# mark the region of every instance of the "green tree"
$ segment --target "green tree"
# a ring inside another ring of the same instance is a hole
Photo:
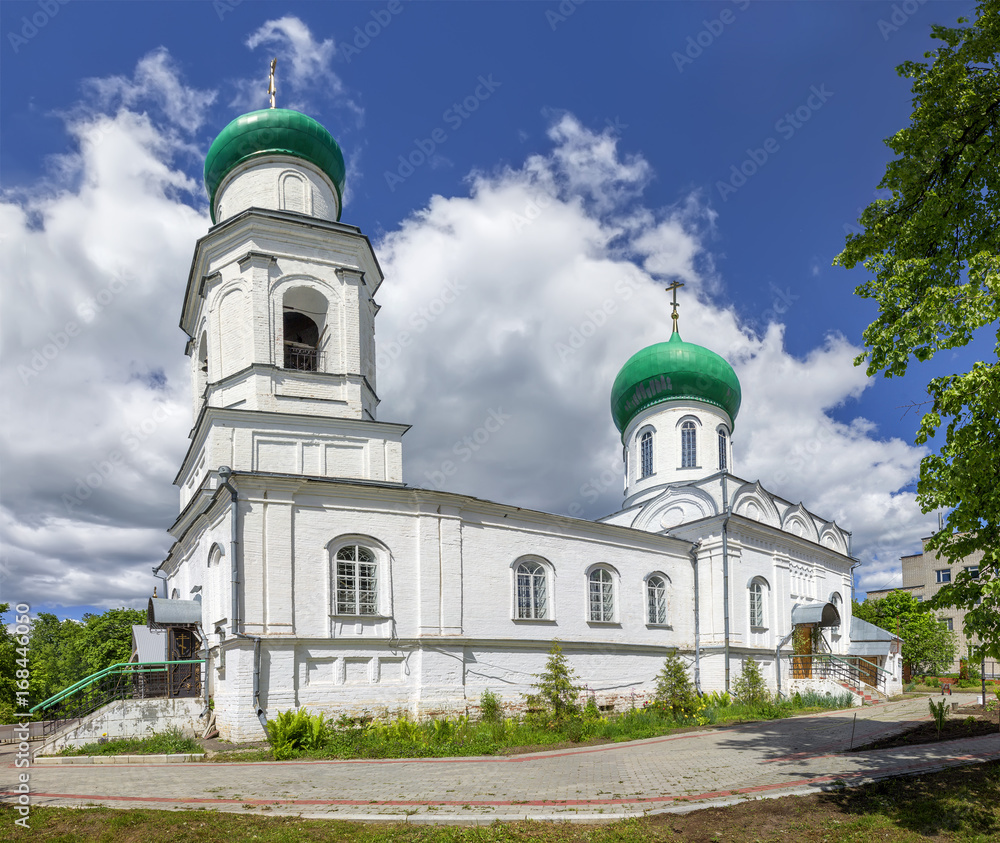
[[[132,645],[132,625],[146,625],[146,611],[115,607],[99,615],[87,614],[83,615],[84,629],[82,639],[83,650],[89,673],[95,672],[117,663],[127,662],[131,659]]]
[[[17,650],[18,642],[14,635],[8,630],[6,615],[10,608],[9,603],[0,603],[0,723],[13,723],[16,707],[16,692]]]
[[[930,604],[917,601],[910,593],[903,591],[894,591],[879,599],[853,603],[854,616],[894,633],[903,639],[902,656],[905,661],[910,663],[915,673],[940,673],[954,661],[957,650],[957,643],[955,633],[946,629],[933,613]]]
[[[752,709],[758,709],[770,704],[772,700],[771,694],[763,677],[759,664],[752,657],[745,660],[740,673],[733,682],[733,696],[737,702]]]
[[[654,695],[655,701],[669,708],[671,715],[675,718],[692,716],[697,711],[697,697],[684,665],[675,651],[666,657],[663,667],[658,675]]]
[[[898,157],[889,163],[879,187],[891,194],[870,204],[861,215],[862,233],[850,235],[835,263],[851,269],[861,262],[871,276],[856,292],[877,302],[880,314],[864,333],[865,350],[855,362],[866,363],[868,375],[903,376],[912,360],[927,361],[938,351],[967,345],[979,328],[997,325],[1000,313],[1000,0],[981,0],[974,24],[952,27],[932,25],[932,35],[941,45],[925,55],[931,62],[905,62],[896,69],[900,76],[912,80],[913,108],[910,124],[885,141]],[[1000,348],[1000,331],[992,360],[975,363],[971,370],[932,379],[928,386],[930,410],[923,416],[915,441],[924,444],[945,427],[942,447],[922,460],[916,498],[925,512],[947,508],[947,525],[926,545],[954,563],[982,549],[979,580],[959,577],[935,597],[936,606],[955,605],[967,609],[965,629],[979,638],[976,655],[1000,658],[1000,482],[1000,366],[995,358]]]
[[[558,642],[553,640],[544,672],[536,676],[537,680],[533,686],[537,691],[528,699],[538,701],[557,717],[575,714],[578,710],[577,698],[581,689],[575,684],[576,674],[569,666]]]

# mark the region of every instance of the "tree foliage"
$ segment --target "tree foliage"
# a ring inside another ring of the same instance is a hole
[[[569,666],[558,642],[553,640],[544,672],[538,675],[534,686],[536,693],[530,697],[530,701],[538,701],[557,717],[578,713],[577,699],[580,690],[576,683],[576,674]]]
[[[857,295],[877,301],[880,313],[864,334],[865,350],[855,362],[867,364],[868,375],[902,376],[912,360],[927,361],[938,351],[968,345],[978,329],[999,324],[1000,309],[1000,0],[981,0],[974,24],[960,18],[956,27],[932,26],[932,35],[941,45],[925,55],[929,62],[907,62],[896,68],[901,77],[912,80],[913,108],[910,124],[885,141],[896,155],[878,186],[891,194],[872,203],[861,214],[862,233],[850,235],[835,263],[851,269],[861,262],[872,277],[856,289]],[[925,444],[944,427],[944,442],[939,452],[923,459],[916,496],[924,512],[948,508],[947,526],[926,545],[954,563],[981,549],[980,581],[957,581],[939,592],[935,603],[967,608],[966,631],[979,637],[978,655],[1000,656],[1000,452],[1000,330],[991,360],[974,363],[973,370],[934,378],[927,386],[931,407],[921,421],[915,442]]]
[[[0,723],[6,723],[13,722],[16,707],[16,694],[17,646],[17,641],[15,637],[8,629],[8,621],[5,616],[10,609],[10,603],[0,603]]]
[[[771,694],[767,686],[759,665],[753,658],[751,657],[744,660],[741,672],[734,681],[732,687],[734,699],[739,703],[753,709],[758,709],[768,705],[772,702]]]
[[[698,700],[693,686],[682,661],[675,652],[666,657],[663,667],[657,677],[654,700],[669,709],[671,715],[676,719],[691,716],[696,713]]]
[[[903,591],[894,591],[879,599],[853,603],[853,615],[897,635],[903,640],[902,656],[905,661],[910,663],[915,673],[940,673],[954,662],[957,650],[956,634],[948,629],[934,616],[931,604],[917,601],[910,593]]]
[[[91,674],[114,664],[128,661],[131,655],[131,626],[145,624],[146,618],[144,611],[120,608],[109,610],[101,614],[85,614],[82,621],[68,620],[60,621],[56,615],[49,613],[39,613],[32,624],[29,643],[29,654],[32,704],[37,704]]]

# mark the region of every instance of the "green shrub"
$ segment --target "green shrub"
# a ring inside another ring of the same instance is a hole
[[[933,716],[939,739],[941,734],[947,714],[946,705],[946,700],[942,699],[939,703],[935,703],[933,699],[928,699],[931,715]]]
[[[575,683],[576,674],[569,666],[558,642],[553,641],[544,672],[538,675],[534,686],[536,693],[529,695],[527,701],[529,706],[541,706],[557,718],[575,715],[578,711],[577,700],[580,690]]]
[[[326,738],[327,726],[323,713],[310,714],[303,709],[281,712],[272,720],[267,721],[268,738],[275,758],[279,760],[291,757],[304,750],[315,750],[322,747]]]
[[[676,651],[666,657],[663,667],[657,677],[654,699],[656,703],[668,709],[672,717],[679,722],[695,715],[701,707],[685,668]]]
[[[772,696],[766,685],[758,663],[752,658],[747,658],[743,663],[742,671],[735,680],[732,687],[735,700],[751,709],[762,709],[772,704]]]
[[[486,688],[482,693],[480,699],[480,719],[485,722],[490,723],[497,723],[503,721],[503,710],[501,698]]]

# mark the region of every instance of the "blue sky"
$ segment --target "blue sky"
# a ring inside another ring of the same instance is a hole
[[[975,7],[968,2],[454,3],[6,2],[0,5],[0,171],[4,301],[3,380],[6,403],[0,598],[76,616],[90,607],[141,603],[154,584],[148,570],[163,558],[178,499],[171,483],[186,444],[190,401],[182,334],[176,324],[193,243],[209,226],[200,168],[213,137],[236,115],[266,105],[267,62],[278,57],[278,105],[305,110],[328,127],[345,151],[348,187],[343,219],[371,236],[386,272],[378,324],[380,419],[413,423],[403,455],[407,481],[540,509],[598,517],[619,507],[620,483],[610,481],[620,449],[607,407],[613,375],[632,352],[670,332],[665,281],[682,278],[682,335],[729,357],[739,373],[746,397],[734,438],[736,472],[854,531],[862,589],[894,584],[900,554],[914,552],[935,522],[912,502],[921,450],[911,446],[927,379],[970,367],[976,348],[941,357],[897,380],[871,379],[850,365],[875,308],[852,294],[865,275],[830,266],[862,207],[870,202],[891,154],[882,141],[909,121],[910,89],[893,68],[931,48],[930,24],[950,24]],[[440,485],[440,467],[493,410],[512,420]],[[460,293],[401,350],[394,342],[450,283]],[[49,358],[38,358],[72,320],[81,329]],[[123,462],[88,484],[117,444],[127,444]],[[589,337],[578,350],[570,342],[582,329]]]

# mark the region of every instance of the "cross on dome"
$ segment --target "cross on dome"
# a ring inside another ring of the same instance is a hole
[[[270,102],[270,108],[272,109],[276,108],[276,88],[275,84],[276,62],[276,58],[272,58],[270,66],[268,93]]]
[[[665,289],[668,293],[672,291],[672,333],[679,333],[678,323],[679,317],[677,309],[679,305],[677,298],[677,290],[685,284],[675,280],[668,285]]]

